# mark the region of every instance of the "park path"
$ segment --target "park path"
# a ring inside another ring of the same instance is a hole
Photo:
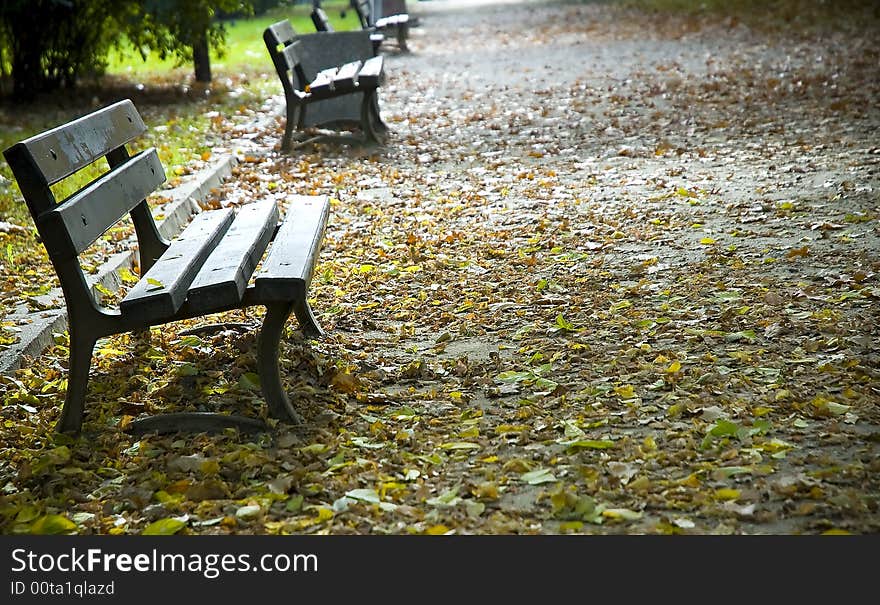
[[[414,2],[425,26],[413,33],[410,55],[389,55],[380,105],[393,133],[386,145],[367,149],[320,145],[289,155],[279,154],[278,97],[260,110],[269,127],[256,127],[249,109],[223,143],[241,157],[233,178],[212,190],[209,205],[237,205],[272,196],[293,213],[293,194],[331,195],[331,217],[310,290],[325,337],[306,341],[292,325],[282,344],[282,373],[306,421],[301,427],[279,424],[267,435],[131,436],[116,430],[120,413],[209,410],[261,415],[266,410],[255,386],[254,331],[181,338],[174,326],[152,331],[148,358],[134,355],[128,336],[111,337],[96,357],[86,439],[47,446],[38,437],[50,433],[62,390],[63,346],[53,349],[20,372],[22,398],[41,383],[40,399],[27,399],[6,433],[8,511],[66,513],[81,533],[140,533],[149,522],[172,517],[190,533],[536,534],[541,533],[876,533],[880,528],[880,393],[878,249],[880,41],[874,22],[852,19],[825,29],[722,17],[645,13],[608,3]],[[259,311],[233,318],[258,328]]]
[[[267,167],[291,175],[286,191],[332,194],[337,199],[314,291],[333,335],[315,349],[337,363],[332,382],[341,442],[358,433],[364,448],[403,440],[381,468],[404,472],[411,455],[449,454],[416,493],[434,503],[426,518],[416,499],[403,497],[413,518],[474,532],[578,530],[604,520],[622,524],[607,531],[770,532],[877,531],[877,454],[878,414],[878,185],[878,37],[855,20],[837,29],[799,29],[784,22],[749,27],[735,18],[649,14],[601,3],[520,2],[426,2],[415,5],[425,24],[412,35],[412,54],[390,56],[380,104],[394,134],[384,149],[347,152],[325,148]],[[422,424],[394,414],[395,405],[415,412]]]

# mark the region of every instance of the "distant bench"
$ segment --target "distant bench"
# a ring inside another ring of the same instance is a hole
[[[384,41],[394,40],[400,52],[409,52],[407,41],[409,36],[410,18],[408,13],[389,14],[374,20],[371,12],[369,0],[350,0],[350,4],[356,13],[363,30],[384,35]]]
[[[258,305],[266,307],[257,353],[260,382],[269,409],[273,416],[295,422],[301,420],[282,386],[278,365],[279,344],[288,315],[294,312],[305,335],[316,336],[322,333],[306,298],[328,217],[329,203],[327,196],[298,196],[293,198],[281,223],[276,201],[269,199],[242,206],[235,213],[231,208],[199,212],[179,236],[169,243],[160,235],[146,200],[166,179],[155,147],[130,156],[125,145],[148,130],[131,101],[125,100],[13,145],[4,152],[62,286],[66,303],[70,336],[68,389],[57,430],[64,432],[81,431],[91,359],[97,339],[118,333],[140,331],[155,325]],[[141,277],[114,310],[100,306],[87,282],[78,256],[130,212],[137,239]],[[183,412],[142,419],[142,428],[166,429],[229,426],[252,428],[246,418]],[[50,187],[105,156],[110,170],[58,203]],[[256,266],[262,264],[252,281]]]
[[[311,19],[317,32],[335,32],[335,29],[332,25],[325,11],[316,4],[310,14]],[[370,40],[372,44],[374,56],[379,54],[380,47],[384,39],[384,35],[380,33],[370,33]]]
[[[383,143],[388,130],[380,115],[377,90],[384,81],[384,57],[374,55],[368,32],[325,32],[297,36],[288,20],[271,24],[264,32],[264,41],[284,90],[286,105],[286,124],[281,146],[283,152],[293,148],[294,133],[312,126],[347,127],[354,123],[361,131],[360,141],[367,143]],[[323,134],[298,142],[297,147],[320,139],[349,138]],[[351,99],[359,100],[353,113]]]

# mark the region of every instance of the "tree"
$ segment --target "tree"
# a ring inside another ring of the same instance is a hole
[[[4,55],[8,55],[13,83],[13,96],[19,100],[31,100],[37,93],[75,85],[79,77],[87,73],[101,73],[105,66],[104,57],[113,40],[112,33],[119,30],[114,24],[114,13],[126,4],[112,0],[5,0],[0,6],[0,43],[4,44]]]
[[[182,61],[193,60],[196,81],[211,82],[209,48],[222,49],[225,42],[225,28],[214,18],[219,10],[225,13],[252,14],[252,3],[248,0],[140,0],[138,11],[130,14],[126,26],[126,32],[133,44],[145,54],[148,49],[157,51],[162,58],[175,54]]]
[[[196,80],[204,82],[211,81],[209,49],[213,47],[221,51],[225,42],[225,30],[215,16],[220,10],[243,15],[252,14],[251,0],[3,0],[0,4],[0,63],[8,64],[13,83],[13,97],[20,101],[28,101],[39,93],[73,87],[82,76],[90,74],[100,75],[105,68],[107,51],[127,37],[143,56],[153,49],[163,58],[174,54],[182,61],[194,61]]]

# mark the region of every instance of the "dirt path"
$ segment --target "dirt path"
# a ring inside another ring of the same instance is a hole
[[[75,518],[79,532],[139,533],[150,521],[174,516],[192,533],[602,533],[876,533],[880,527],[877,441],[880,436],[878,328],[879,38],[870,23],[840,29],[795,31],[769,23],[757,29],[728,18],[662,16],[600,4],[480,3],[422,2],[416,6],[426,25],[413,34],[411,55],[390,56],[381,105],[394,134],[378,151],[323,147],[291,158],[274,155],[279,129],[253,139],[268,152],[244,159],[237,182],[218,192],[216,204],[240,203],[257,195],[328,193],[336,199],[312,291],[327,338],[306,343],[292,328],[284,354],[285,371],[308,421],[301,429],[282,426],[256,443],[234,436],[135,439],[113,430],[122,408],[262,409],[253,385],[252,336],[221,334],[205,342],[181,341],[172,330],[154,331],[148,360],[136,363],[122,354],[133,344],[112,339],[98,359],[90,442],[34,444],[26,432],[17,437],[35,459],[13,459],[6,501]],[[19,421],[44,432],[58,409],[47,406]],[[81,472],[61,474],[53,461],[74,457]],[[22,372],[23,385],[47,371],[41,366]]]

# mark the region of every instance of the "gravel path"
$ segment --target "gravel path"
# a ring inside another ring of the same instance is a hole
[[[85,439],[45,451],[37,436],[48,433],[62,392],[63,346],[19,372],[18,407],[8,406],[6,494],[18,506],[66,514],[79,533],[139,533],[152,521],[172,517],[190,533],[808,533],[876,533],[880,528],[880,381],[878,275],[880,41],[875,20],[845,19],[828,28],[768,19],[750,26],[734,17],[646,13],[605,3],[414,2],[425,26],[413,32],[410,54],[389,56],[380,105],[393,133],[384,147],[363,149],[321,145],[287,157],[274,152],[282,130],[243,127],[249,145],[234,179],[218,189],[210,204],[233,205],[272,195],[294,213],[291,194],[331,194],[331,220],[310,291],[326,337],[305,342],[292,325],[282,350],[282,374],[308,422],[298,428],[281,424],[255,444],[242,435],[197,436],[198,454],[174,436],[137,440],[118,430],[120,414],[175,409],[264,413],[257,393],[252,333],[180,339],[173,326],[152,332],[148,359],[133,356],[128,337],[108,338],[96,359]],[[77,460],[76,475],[55,468],[70,459]],[[259,312],[235,318],[257,327]]]

